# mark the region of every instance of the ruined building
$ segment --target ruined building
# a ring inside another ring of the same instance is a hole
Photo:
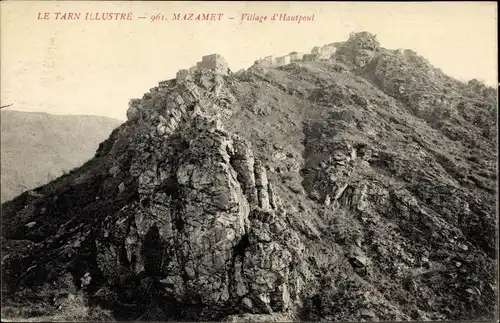
[[[218,74],[228,74],[229,70],[228,64],[226,60],[221,55],[217,54],[207,55],[202,57],[202,61],[193,66],[188,69],[182,69],[177,72],[176,76],[176,80],[179,82],[184,81],[191,78],[198,70],[209,70],[213,71]]]
[[[275,65],[275,60],[274,56],[271,55],[257,61],[257,64],[262,65],[260,66],[270,67]]]
[[[303,60],[304,62],[316,60],[318,58],[318,54],[306,54],[304,55],[303,56]]]
[[[314,54],[319,55],[321,52],[321,47],[317,46],[316,46],[311,50],[311,54]]]
[[[312,61],[320,59],[330,59],[332,54],[336,53],[336,48],[334,43],[321,46],[316,46],[312,49],[310,54],[306,54],[294,51],[286,55],[278,57],[271,55],[258,59],[253,64],[265,68],[285,66],[293,62],[308,61]],[[176,75],[176,82],[182,82],[192,78],[197,71],[204,70],[209,70],[213,71],[217,74],[228,74],[229,70],[227,61],[219,54],[204,55],[201,61],[188,69],[179,70]],[[166,84],[160,84],[160,88],[166,87],[168,85]]]
[[[290,64],[291,60],[289,55],[284,55],[286,56],[278,57],[276,60],[276,61],[275,65],[279,67],[280,66],[282,66]]]
[[[307,60],[313,60],[310,58],[317,59],[330,59],[331,55],[335,53],[336,49],[333,45],[329,44],[330,45],[325,45],[321,47],[319,46],[315,46],[311,51],[311,55],[316,55],[314,56],[309,56],[308,55]]]
[[[291,62],[292,61],[298,61],[302,60],[304,54],[299,52],[294,51],[289,54]]]
[[[199,69],[204,69],[213,70],[222,74],[227,74],[228,70],[228,64],[227,62],[221,55],[217,54],[210,54],[212,55],[207,55],[202,57],[202,61],[196,64]]]
[[[290,55],[285,55],[280,57],[274,58],[274,56],[268,56],[263,59],[260,59],[255,62],[255,64],[260,66],[263,67],[277,67],[286,65],[290,64],[291,60],[291,59]]]
[[[286,55],[280,57],[268,56],[262,59],[256,60],[254,64],[261,67],[278,67],[287,65],[293,62],[298,62],[303,61],[305,62],[317,60],[326,60],[330,59],[332,55],[336,52],[336,43],[331,43],[326,45],[313,47],[313,48],[309,54],[305,54],[300,52],[294,51]]]
[[[321,52],[319,56],[320,59],[330,59],[332,54],[333,54],[336,52],[336,48],[334,46],[330,45],[325,45],[321,48]]]
[[[176,75],[176,79],[179,81],[188,79],[190,75],[189,71],[186,69],[182,69],[178,71]]]

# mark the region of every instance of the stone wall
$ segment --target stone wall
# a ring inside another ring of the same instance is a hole
[[[334,46],[328,45],[326,45],[321,48],[321,52],[319,56],[320,59],[330,59],[331,55],[335,53],[336,52],[336,48]]]
[[[291,60],[289,55],[284,55],[286,56],[278,57],[276,60],[276,66],[282,66],[290,64]]]
[[[311,50],[311,54],[306,54],[294,51],[286,55],[276,58],[272,55],[256,60],[254,64],[263,67],[278,67],[287,65],[292,62],[303,61],[313,61],[319,59],[330,59],[332,54],[336,52],[336,48],[333,43],[322,46],[316,46]],[[188,69],[183,69],[177,72],[176,79],[178,81],[183,81],[189,79],[198,70],[208,69],[220,74],[227,74],[229,71],[228,63],[220,54],[212,54],[203,56],[201,61],[196,63],[196,65],[191,67]],[[167,80],[163,82],[160,82],[159,87],[164,88],[168,86]]]
[[[215,71],[217,73],[223,74],[227,74],[229,70],[227,61],[219,54],[213,54],[207,55],[202,57],[202,61],[193,66],[188,69],[182,69],[177,72],[176,77],[176,81],[184,81],[191,78],[195,74],[197,70],[206,69]],[[168,86],[167,80],[163,82],[159,86],[163,88]]]
[[[166,81],[162,81],[158,83],[158,87],[161,88],[167,88],[170,84],[170,80],[164,80]]]
[[[271,55],[272,56],[269,56],[265,57],[262,61],[262,63],[270,66],[274,66],[276,62],[275,57]]]
[[[313,61],[319,59],[330,59],[332,54],[336,52],[336,48],[333,43],[322,46],[316,46],[311,50],[311,54],[306,54],[295,51],[283,56],[276,58],[272,55],[263,58],[255,61],[255,64],[263,67],[276,67],[288,65],[292,62],[303,61]],[[176,81],[184,81],[192,77],[197,70],[207,69],[215,71],[216,73],[227,74],[229,71],[228,63],[220,54],[212,54],[203,56],[201,61],[196,63],[196,65],[186,69],[179,70],[176,75]],[[163,89],[169,87],[170,81],[160,81],[158,88]]]
[[[256,61],[255,60],[255,64],[263,67],[271,67],[275,66],[276,62],[276,61],[275,57],[271,55],[272,56],[268,56],[262,59],[262,58]]]
[[[318,54],[305,54],[303,57],[303,61],[312,61],[318,58]]]
[[[188,70],[184,69],[177,71],[176,77],[177,81],[183,81],[187,79],[188,79],[190,74]]]
[[[307,56],[305,59],[303,56],[303,60],[308,61],[316,59],[330,59],[331,55],[336,52],[336,48],[333,44],[329,44],[321,47],[319,46],[315,46],[311,51],[311,55],[317,55],[315,56]]]
[[[321,52],[321,47],[317,46],[316,46],[311,50],[311,54],[315,54],[319,55]]]
[[[303,55],[305,54],[298,52],[292,52],[288,55],[290,56],[290,60],[293,61],[299,61],[303,59]]]
[[[199,68],[206,69],[214,70],[217,72],[223,73],[227,73],[228,69],[228,64],[227,62],[221,55],[217,54],[210,54],[212,55],[207,55],[202,57],[202,61],[198,64],[197,64]]]

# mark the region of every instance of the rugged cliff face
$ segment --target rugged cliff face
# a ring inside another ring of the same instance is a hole
[[[195,71],[194,80],[178,82],[132,101],[126,116],[130,119],[101,144],[93,160],[31,194],[24,194],[3,205],[3,293],[12,301],[24,295],[53,295],[71,275],[74,290],[82,290],[90,305],[111,308],[117,318],[166,319],[285,320],[441,320],[492,318],[496,302],[495,252],[496,128],[496,92],[474,81],[464,84],[449,78],[412,51],[391,51],[381,48],[373,35],[361,32],[342,44],[330,60],[293,63],[284,67],[266,69],[256,66],[237,74],[220,75],[211,71]]]

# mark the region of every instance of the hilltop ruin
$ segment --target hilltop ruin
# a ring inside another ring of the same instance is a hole
[[[176,74],[176,78],[172,80],[168,80],[159,82],[158,87],[153,88],[149,91],[152,93],[156,92],[160,88],[165,88],[187,80],[192,80],[197,71],[206,70],[210,70],[217,74],[228,75],[230,71],[228,64],[224,57],[219,54],[213,54],[202,56],[202,60],[195,65],[187,69],[180,69]],[[254,65],[262,67],[278,67],[287,65],[298,61],[327,60],[336,52],[336,43],[320,46],[316,46],[311,50],[309,54],[294,51],[282,56],[276,57],[273,55],[268,56],[255,61]]]
[[[302,61],[310,61],[318,59],[321,60],[326,60],[330,59],[332,55],[336,52],[335,44],[329,44],[322,46],[316,46],[307,54],[300,52],[293,51],[286,55],[278,57],[268,56],[262,59],[255,61],[255,66],[266,67],[278,67],[287,65],[293,62]]]
[[[268,68],[285,66],[295,62],[308,62],[318,60],[330,60],[335,53],[343,51],[340,43],[331,43],[320,46],[316,46],[311,49],[309,53],[306,53],[294,51],[282,56],[276,57],[272,55],[261,58],[254,62],[254,66]],[[192,80],[198,71],[210,71],[220,75],[227,75],[231,72],[227,62],[224,57],[219,54],[212,54],[203,56],[201,61],[195,65],[187,69],[180,69],[176,74],[176,78],[159,82],[158,86],[149,90],[151,94],[156,93],[159,89],[163,89],[188,80]],[[377,50],[379,46],[376,36],[365,32],[351,33],[349,39],[346,44],[353,48],[368,50]]]
[[[275,57],[274,55],[270,55],[255,61],[253,67],[270,68],[275,68],[299,62],[323,61],[327,61],[334,58],[341,63],[353,63],[358,66],[363,66],[370,60],[371,60],[380,47],[375,35],[365,32],[351,33],[347,42],[336,42],[314,47],[307,53],[294,51],[282,56]],[[202,56],[202,60],[190,68],[178,70],[174,79],[165,80],[158,83],[156,87],[151,88],[147,95],[153,95],[159,92],[183,83],[186,81],[195,81],[196,76],[209,71],[214,74],[219,81],[221,76],[232,74],[227,61],[222,55],[213,52],[213,54]],[[127,113],[128,119],[135,118],[134,112],[140,99],[130,99],[129,107],[133,107]]]
[[[196,64],[188,69],[182,69],[177,72],[176,76],[176,80],[179,82],[192,78],[195,72],[199,70],[210,70],[216,73],[226,75],[229,71],[228,63],[221,55],[213,53],[215,54],[207,55],[203,56],[201,61]]]

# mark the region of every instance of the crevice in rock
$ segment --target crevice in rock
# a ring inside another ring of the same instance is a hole
[[[159,230],[157,226],[153,225],[148,231],[145,236],[143,246],[144,264],[145,272],[150,276],[158,276],[162,270],[161,266],[162,262],[162,243],[160,237]]]
[[[190,280],[189,276],[185,270],[183,270],[181,276],[185,284],[186,283],[189,281],[189,278]]]
[[[179,218],[177,218],[176,220],[175,218],[175,223],[174,223],[176,228],[178,232],[180,232],[184,229],[185,223],[183,219]]]
[[[245,253],[246,249],[250,246],[250,243],[248,233],[244,234],[238,243],[233,248],[234,254],[234,258],[236,258],[238,256],[244,258]]]
[[[151,199],[147,197],[143,199],[140,203],[142,207],[147,208],[151,205]]]
[[[241,174],[237,171],[237,167],[235,167],[239,160],[234,154],[233,156],[229,150],[229,147],[226,147],[226,150],[230,158],[229,162],[231,166],[235,169],[237,176],[237,181],[242,184],[244,179],[243,178]],[[245,189],[244,185],[242,185],[243,190],[245,190]],[[244,191],[243,193],[245,194],[248,193]]]
[[[241,281],[239,282],[237,280],[238,275],[242,278],[244,278],[244,261],[245,253],[248,248],[250,244],[248,233],[245,233],[240,239],[239,241],[233,248],[230,270],[229,285],[230,290],[233,295],[233,300],[231,303],[233,313],[239,308],[242,301],[248,294],[248,289],[244,296],[238,296],[238,283],[242,283]],[[237,268],[237,261],[238,257],[240,259],[239,264],[241,264],[241,268]],[[238,274],[238,270],[241,270]]]
[[[179,194],[179,185],[175,179],[171,179],[173,180],[167,180],[165,184],[162,185],[159,189],[159,191],[163,191],[165,193],[169,196],[174,197],[172,198],[177,198]]]

